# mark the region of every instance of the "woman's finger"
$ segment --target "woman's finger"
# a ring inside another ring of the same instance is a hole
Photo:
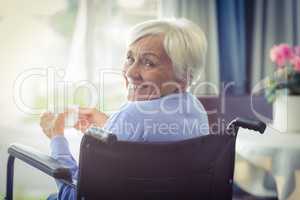
[[[76,130],[81,130],[83,132],[89,127],[91,123],[87,120],[81,119],[75,124],[74,128],[78,129]]]
[[[77,123],[73,126],[76,130],[80,130],[79,125],[80,127],[79,122],[75,122]]]
[[[43,113],[42,113],[41,117],[46,117],[53,116],[53,113],[49,112],[45,112]]]
[[[80,124],[76,125],[73,127],[77,129],[75,130],[78,130],[83,133],[84,133],[86,129],[80,126]]]
[[[40,117],[43,117],[49,114],[51,112],[45,111],[47,112],[42,112],[40,115]]]
[[[79,115],[89,115],[94,114],[96,109],[94,108],[86,108],[80,107],[79,110]]]
[[[52,122],[54,120],[54,116],[44,116],[46,117],[41,117],[40,122],[40,124],[41,126]]]
[[[90,116],[89,115],[85,115],[79,114],[78,118],[81,119],[87,119],[85,120],[89,119]]]
[[[59,113],[56,118],[56,121],[64,121],[64,119],[66,115],[66,114],[64,111],[63,113]]]

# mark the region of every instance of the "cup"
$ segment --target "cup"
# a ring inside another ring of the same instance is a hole
[[[67,114],[65,118],[65,126],[66,128],[70,128],[74,127],[77,122],[78,122],[79,116],[79,106],[77,105],[71,105],[67,107]]]

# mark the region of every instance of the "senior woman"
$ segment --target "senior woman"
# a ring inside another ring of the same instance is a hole
[[[128,92],[128,102],[123,105],[120,110],[109,117],[103,113],[91,108],[80,108],[79,112],[80,118],[75,127],[84,131],[89,125],[95,125],[115,134],[116,134],[119,140],[142,141],[150,142],[173,141],[178,141],[208,134],[209,130],[207,115],[201,103],[190,93],[186,91],[192,82],[196,80],[204,65],[207,44],[205,36],[199,27],[193,23],[185,19],[174,19],[170,20],[151,20],[137,25],[133,27],[130,33],[123,72]],[[67,141],[64,136],[64,123],[65,113],[59,114],[56,118],[50,113],[45,113],[41,118],[41,126],[44,132],[51,140],[51,153],[53,157],[71,168],[73,178],[77,179],[78,168],[76,163],[70,152]],[[57,180],[59,190],[58,195],[58,199],[76,199],[76,191],[70,187]],[[47,129],[47,125],[50,121],[54,121],[54,125],[52,129]]]

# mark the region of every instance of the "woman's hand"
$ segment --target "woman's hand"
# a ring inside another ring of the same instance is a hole
[[[79,108],[79,120],[74,127],[82,132],[85,132],[87,128],[88,128],[92,125],[98,126],[99,127],[103,127],[106,122],[108,118],[108,116],[102,112],[101,112],[94,108]]]
[[[40,119],[40,125],[45,135],[51,139],[55,136],[62,135],[64,135],[64,129],[65,119],[66,113],[60,113],[56,118],[53,113],[49,112],[45,112],[47,113],[43,113]]]

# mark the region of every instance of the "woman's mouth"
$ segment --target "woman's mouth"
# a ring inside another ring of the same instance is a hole
[[[159,88],[154,85],[150,83],[149,84],[144,83],[138,84],[129,83],[127,87],[128,91],[128,99],[133,100],[148,100],[152,99],[157,98],[160,96],[160,92]]]
[[[148,87],[148,85],[140,84],[138,85],[129,83],[128,85],[128,89],[131,90],[137,90],[144,89]]]

